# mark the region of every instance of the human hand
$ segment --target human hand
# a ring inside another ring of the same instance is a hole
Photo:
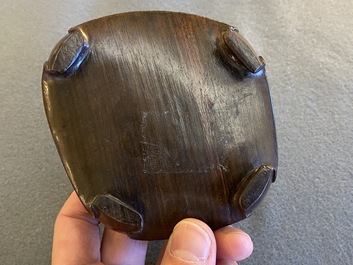
[[[78,198],[74,191],[65,203],[59,214],[55,223],[52,254],[52,265],[76,265],[80,264],[101,265],[119,264],[124,265],[131,264],[135,265],[144,264],[147,247],[147,241],[140,241],[131,239],[127,236],[107,228],[105,230],[102,239],[100,235],[99,220],[91,217],[86,210]],[[241,230],[228,226],[220,229],[213,232],[206,224],[201,221],[196,219],[189,218],[183,220],[176,225],[170,238],[167,242],[164,250],[161,254],[158,263],[162,265],[171,264],[176,265],[199,264],[213,265],[218,264],[238,264],[235,262],[246,258],[252,253],[253,245],[250,237]]]

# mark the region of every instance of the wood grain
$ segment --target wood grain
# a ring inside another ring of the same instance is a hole
[[[68,36],[57,44],[44,67],[42,83],[45,109],[52,134],[66,171],[81,200],[91,214],[99,217],[105,224],[134,238],[148,240],[167,238],[177,222],[186,217],[202,219],[214,229],[236,222],[250,215],[274,178],[277,166],[277,150],[275,129],[269,90],[264,66],[261,60],[250,60],[256,71],[251,72],[242,52],[245,48],[234,50],[224,42],[224,35],[232,29],[229,25],[195,15],[167,12],[135,12],[110,16],[87,22],[71,29]]]

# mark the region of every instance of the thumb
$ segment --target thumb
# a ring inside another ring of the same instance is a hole
[[[173,264],[174,265],[200,264],[215,265],[216,263],[216,243],[214,235],[211,229],[206,224],[199,220],[189,218],[181,221],[176,225],[167,244],[163,257],[161,261],[161,265]]]

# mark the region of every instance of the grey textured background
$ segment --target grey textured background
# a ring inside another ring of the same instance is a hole
[[[275,0],[261,1],[231,0],[167,1],[100,1],[90,0],[71,1],[67,0],[53,1],[2,0],[0,4],[0,94],[0,219],[0,264],[50,264],[52,229],[56,215],[72,189],[56,152],[46,121],[42,105],[40,80],[43,63],[47,58],[53,45],[63,36],[70,27],[88,20],[110,14],[138,10],[175,10],[202,15],[236,26],[266,60],[268,76],[272,92],[278,135],[280,165],[277,180],[260,206],[250,218],[236,225],[249,233],[253,238],[255,249],[252,257],[239,264],[353,264],[353,110],[352,106],[353,98],[353,18],[351,1],[317,0],[305,1]],[[151,265],[159,244],[154,242],[149,250],[147,263]]]

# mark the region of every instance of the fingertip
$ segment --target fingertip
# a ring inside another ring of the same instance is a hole
[[[99,219],[91,216],[86,209],[83,204],[80,200],[76,192],[74,191],[73,191],[65,202],[63,206],[58,215],[58,218],[67,217],[71,217],[76,219],[80,219],[94,225],[98,225],[99,223]]]
[[[181,221],[176,225],[168,242],[161,264],[174,264],[178,265],[189,264],[214,264],[216,259],[216,250],[215,239],[212,231],[206,224],[201,221],[196,219],[189,218]]]
[[[231,227],[226,227],[221,229],[220,229],[215,232],[215,236],[217,244],[217,250],[218,256],[225,260],[234,261],[239,261],[243,260],[247,258],[252,254],[253,250],[253,243],[251,237],[247,234],[241,230]]]

